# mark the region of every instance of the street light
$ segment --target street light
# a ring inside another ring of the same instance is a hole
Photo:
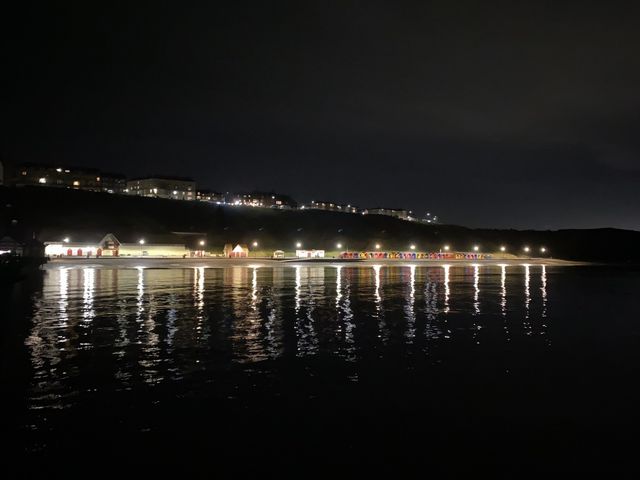
[[[376,244],[375,247],[376,249],[380,249],[381,247],[381,245],[380,244]]]
[[[500,249],[501,252],[505,252],[506,251],[506,247],[505,246],[501,246]]]
[[[544,253],[548,250],[544,247],[541,247],[540,251],[543,253]]]
[[[528,253],[529,251],[530,253],[530,248],[527,246],[525,246],[524,249],[524,251]]]
[[[145,244],[145,240],[144,239],[140,239],[139,242],[140,246],[141,245]]]
[[[302,247],[302,243],[301,242],[297,242],[296,245],[297,248],[301,248]]]
[[[205,245],[205,241],[204,240],[200,240],[199,244],[200,246],[204,246]]]
[[[69,237],[66,237],[63,239],[64,243],[69,243],[70,239]]]
[[[258,246],[258,242],[256,241],[255,241],[252,243],[253,247],[257,247]]]
[[[479,251],[479,246],[475,245],[474,247],[473,245],[473,249],[475,252]]]
[[[410,247],[411,250],[415,250],[416,246],[412,244]]]
[[[339,249],[343,248],[342,247],[342,244],[341,243],[337,243],[336,247]]]
[[[449,251],[450,250],[450,246],[449,245],[445,245],[444,248],[445,251]]]

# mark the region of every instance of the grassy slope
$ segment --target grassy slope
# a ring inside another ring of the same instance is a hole
[[[503,243],[512,252],[519,251],[524,244],[536,249],[543,245],[549,248],[552,256],[567,259],[637,262],[640,258],[640,232],[611,229],[545,231],[489,230],[445,225],[427,225],[374,215],[363,215],[315,211],[282,211],[244,207],[223,207],[196,202],[186,202],[113,195],[49,188],[0,188],[0,199],[2,207],[1,225],[6,233],[19,237],[31,237],[33,233],[43,241],[57,239],[69,235],[79,239],[87,234],[98,235],[113,232],[126,242],[147,235],[179,231],[204,232],[207,236],[208,247],[221,250],[224,243],[250,243],[258,240],[261,249],[293,249],[295,242],[300,241],[307,248],[334,250],[338,241],[350,249],[371,249],[378,242],[386,249],[407,249],[412,242],[421,250],[436,250],[447,243],[455,250],[468,250],[476,243],[486,252],[496,251]],[[18,224],[10,225],[13,219],[18,220]]]

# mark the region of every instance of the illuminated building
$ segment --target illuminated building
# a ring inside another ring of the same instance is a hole
[[[124,175],[104,172],[94,168],[88,168],[26,163],[17,167],[11,183],[16,186],[36,186],[65,188],[88,191],[110,193],[124,193],[126,188],[126,179]]]
[[[312,200],[310,204],[304,206],[305,209],[313,209],[329,211],[333,211],[347,213],[358,213],[358,208],[354,206],[350,205],[338,204],[333,202],[325,201],[318,201]]]
[[[156,198],[172,199],[177,200],[195,200],[196,196],[196,183],[191,179],[187,178],[173,177],[153,176],[153,177],[134,179],[127,182],[127,193],[133,195]]]

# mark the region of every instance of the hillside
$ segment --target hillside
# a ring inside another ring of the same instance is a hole
[[[258,240],[261,248],[293,250],[296,242],[302,242],[305,248],[335,250],[337,242],[350,249],[373,249],[377,242],[385,249],[406,250],[414,243],[419,250],[437,250],[447,243],[454,250],[468,250],[477,243],[483,252],[497,252],[500,245],[506,245],[509,252],[521,252],[524,245],[529,245],[535,253],[542,246],[548,247],[550,256],[567,259],[621,262],[640,262],[640,232],[612,229],[540,231],[477,229],[448,225],[429,225],[376,215],[364,215],[307,210],[301,211],[284,211],[246,207],[219,206],[202,203],[102,194],[61,189],[36,187],[12,188],[0,187],[2,235],[6,234],[19,238],[30,238],[34,235],[42,241],[55,240],[70,236],[79,239],[87,235],[94,236],[111,232],[124,239],[179,232],[199,232],[206,235],[208,248],[220,251],[225,243],[251,243]]]

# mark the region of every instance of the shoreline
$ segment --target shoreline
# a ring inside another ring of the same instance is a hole
[[[324,266],[331,266],[335,265],[356,267],[380,265],[389,266],[408,266],[412,265],[421,266],[473,266],[477,265],[494,266],[542,265],[549,266],[577,266],[594,265],[594,263],[547,258],[529,258],[478,260],[436,260],[432,259],[418,260],[384,259],[349,260],[326,258],[320,260],[291,258],[287,259],[255,258],[177,258],[121,257],[113,258],[105,257],[97,258],[72,258],[52,259],[43,266],[43,270],[59,268],[145,268],[193,268],[258,267]]]

